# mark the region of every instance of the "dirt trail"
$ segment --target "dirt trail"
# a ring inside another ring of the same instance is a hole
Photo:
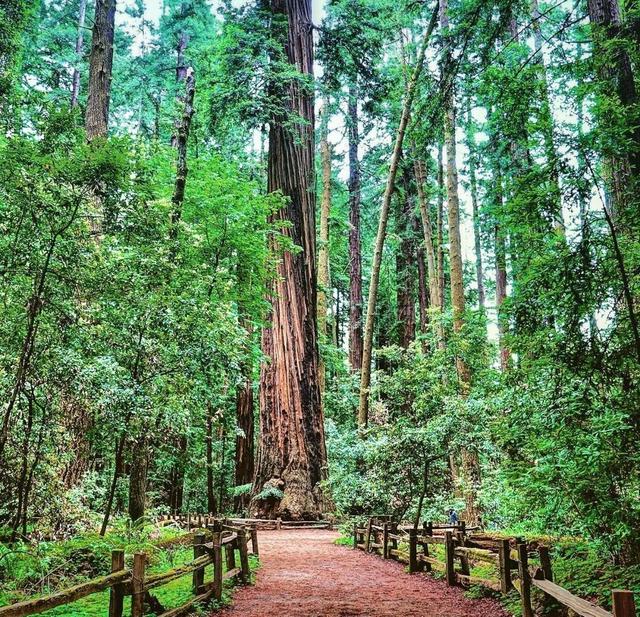
[[[258,572],[255,586],[239,589],[234,596],[233,606],[218,614],[227,617],[350,617],[358,616],[377,617],[506,617],[507,615],[497,603],[489,599],[473,600],[465,598],[461,589],[448,587],[445,583],[423,575],[411,575],[404,573],[402,564],[333,544],[337,532],[322,530],[283,530],[259,533],[259,546],[262,565]]]

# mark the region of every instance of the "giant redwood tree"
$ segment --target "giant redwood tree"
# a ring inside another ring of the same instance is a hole
[[[313,50],[311,0],[272,0],[271,5],[275,24],[281,19],[287,23],[283,44],[287,60],[303,77],[283,83],[271,83],[271,89],[284,104],[283,109],[272,116],[269,129],[268,192],[282,194],[287,202],[272,218],[286,222],[282,230],[300,250],[287,250],[282,254],[278,269],[278,279],[272,284],[269,322],[262,335],[262,349],[269,360],[262,365],[260,385],[260,440],[252,508],[262,515],[296,519],[317,517],[322,511],[322,499],[318,484],[325,478],[326,455],[319,381],[319,365],[316,325],[316,290],[314,168],[314,119],[313,94],[305,78],[313,73]]]

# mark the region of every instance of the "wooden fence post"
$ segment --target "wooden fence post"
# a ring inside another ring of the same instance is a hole
[[[123,613],[123,598],[124,600],[123,587],[120,583],[110,588],[109,611],[109,617],[122,617]],[[123,570],[125,567],[125,555],[123,550],[113,550],[111,556],[111,572],[117,572]]]
[[[222,597],[223,570],[222,563],[222,556],[221,533],[216,527],[212,533],[213,557],[213,564],[214,572],[213,583],[214,597],[217,601],[221,601]]]
[[[430,521],[426,522],[426,520],[423,524],[423,536],[429,537],[433,535],[433,523]],[[428,542],[423,542],[423,553],[425,557],[429,557],[430,555],[429,545]],[[424,571],[428,572],[432,572],[432,566],[430,562],[423,562],[423,567]]]
[[[205,568],[203,567],[193,571],[193,588],[195,595],[199,595],[203,592]],[[194,535],[193,552],[194,560],[205,554],[205,550],[204,546],[205,540],[205,534],[199,533]]]
[[[143,617],[144,613],[144,580],[146,561],[146,553],[135,553],[132,574],[131,616],[132,617]]]
[[[383,544],[382,551],[382,555],[383,559],[388,559],[389,555],[388,556],[389,528],[389,523],[384,521],[383,525],[383,529],[382,544]]]
[[[258,537],[257,527],[255,525],[253,526],[252,526],[250,531],[251,537],[252,548],[252,552],[255,556],[259,556],[259,552]]]
[[[460,557],[461,565],[461,573],[465,575],[470,575],[470,567],[468,555],[464,554]],[[464,548],[465,544],[465,540],[464,531],[456,531],[456,538],[459,546]]]
[[[235,552],[235,547],[233,542],[231,542],[226,544],[225,545],[226,565],[227,571],[231,571],[236,567]]]
[[[282,522],[281,518],[279,516],[276,520],[276,530],[281,530]]]
[[[451,531],[445,531],[445,551],[446,573],[446,578],[448,586],[455,586],[456,582],[456,578],[454,562],[454,545]]]
[[[508,539],[499,540],[499,567],[501,590],[502,594],[507,594],[513,587],[511,575],[510,543]]]
[[[613,613],[614,617],[635,617],[636,613],[634,595],[632,591],[618,590],[612,590],[612,597]]]
[[[373,520],[372,518],[369,518],[365,534],[364,543],[365,545],[364,550],[368,553],[370,549],[370,542]]]
[[[354,550],[358,548],[357,546],[358,542],[358,523],[356,522],[354,523],[353,532],[353,548]]]
[[[414,573],[418,571],[417,548],[417,530],[414,528],[410,528],[408,534],[409,532],[409,573]]]
[[[240,555],[241,575],[241,579],[244,584],[250,583],[250,571],[248,557],[248,552],[246,532],[244,528],[237,530],[238,547]]]
[[[541,568],[543,572],[545,580],[551,581],[552,583],[553,579],[551,561],[549,553],[549,548],[546,546],[539,546],[538,551],[540,560]]]
[[[530,576],[528,570],[528,556],[526,543],[520,543],[517,545],[518,559],[518,567],[520,582],[520,590],[522,611],[523,617],[534,617],[531,602],[531,587]]]

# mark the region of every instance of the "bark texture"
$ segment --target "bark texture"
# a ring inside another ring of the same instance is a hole
[[[326,476],[326,453],[318,371],[318,351],[316,329],[316,289],[314,185],[313,172],[313,94],[296,80],[284,85],[282,94],[291,112],[301,117],[305,122],[287,126],[285,117],[273,117],[269,130],[268,191],[281,193],[288,198],[287,203],[273,219],[289,221],[291,225],[283,230],[302,251],[296,253],[284,252],[278,267],[279,280],[272,284],[270,325],[263,330],[262,350],[269,359],[261,368],[260,397],[260,445],[252,508],[261,516],[301,519],[320,517],[324,506],[319,484]],[[289,28],[283,44],[288,60],[302,74],[311,76],[313,68],[313,50],[311,0],[271,0],[271,10],[287,17]]]
[[[96,0],[94,22],[92,34],[92,45],[90,57],[88,96],[85,118],[85,125],[87,140],[91,141],[97,137],[106,137],[108,132],[108,121],[113,59],[114,26],[116,7],[116,0]]]

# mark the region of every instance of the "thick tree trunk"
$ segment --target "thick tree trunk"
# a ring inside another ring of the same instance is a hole
[[[78,23],[75,48],[75,65],[73,71],[72,81],[71,104],[72,108],[77,106],[80,88],[80,66],[82,58],[82,54],[84,38],[84,25],[85,21],[87,0],[80,0],[78,14]]]
[[[328,110],[326,106],[322,118],[322,136],[320,145],[322,176],[322,195],[320,211],[320,224],[318,260],[318,286],[317,309],[318,335],[321,342],[327,341],[327,323],[328,301],[327,294],[330,289],[329,246],[329,220],[331,204],[331,148],[328,142],[327,135]],[[321,396],[324,397],[326,375],[324,361],[320,358],[319,375]]]
[[[625,122],[628,128],[628,134],[620,136],[629,143],[612,145],[611,151],[606,153],[608,161],[608,178],[613,201],[613,221],[630,205],[635,202],[638,179],[640,172],[640,124],[635,107],[638,101],[636,86],[631,62],[626,45],[616,39],[621,33],[623,25],[618,0],[588,0],[587,5],[593,36],[593,57],[597,75],[603,94],[608,97],[616,96],[627,116]],[[619,134],[620,118],[599,117],[597,121]]]
[[[458,180],[456,157],[455,128],[455,105],[452,91],[445,98],[445,106],[444,133],[446,153],[446,169],[447,201],[449,244],[450,248],[449,255],[451,287],[451,299],[452,303],[454,332],[459,333],[463,329],[465,306],[459,211]],[[456,360],[456,364],[460,385],[463,392],[468,391],[471,377],[469,368],[462,357],[458,356]]]
[[[85,125],[87,140],[91,141],[97,137],[106,137],[108,132],[108,123],[113,57],[114,26],[116,7],[116,0],[96,0],[90,59],[88,97],[85,118]]]
[[[236,395],[236,423],[241,432],[236,435],[235,456],[235,486],[242,486],[253,482],[255,466],[254,455],[254,410],[253,393],[250,361],[243,369],[245,376],[245,382],[238,389]],[[234,511],[239,512],[245,509],[248,504],[248,494],[236,496],[234,502]]]
[[[362,280],[361,226],[360,221],[360,165],[358,155],[359,133],[358,121],[357,88],[352,85],[349,90],[348,109],[348,145],[349,179],[348,183],[349,197],[349,278],[350,282],[349,295],[349,357],[351,369],[355,371],[361,370],[362,364],[363,331],[362,314],[363,299]]]
[[[379,223],[376,238],[374,251],[364,334],[360,395],[358,415],[358,423],[361,428],[366,428],[368,423],[369,395],[375,316],[381,265],[391,200],[394,191],[396,178],[402,150],[406,128],[408,123],[415,94],[416,85],[421,74],[425,59],[426,51],[430,37],[437,22],[438,13],[435,9],[422,41],[414,71],[407,85],[400,121],[397,131],[379,217]]]
[[[326,455],[322,409],[318,373],[318,351],[316,327],[316,289],[313,125],[314,121],[313,93],[297,80],[284,84],[272,84],[272,89],[281,90],[291,112],[306,121],[291,127],[290,118],[274,117],[269,126],[268,192],[282,192],[289,200],[273,218],[289,222],[290,226],[282,230],[302,251],[294,253],[285,251],[278,266],[278,280],[274,281],[271,303],[270,325],[263,330],[262,349],[270,361],[262,365],[260,388],[260,445],[254,490],[253,509],[261,516],[302,519],[319,517],[325,507],[319,484],[326,476]],[[271,0],[272,12],[286,17],[289,26],[284,45],[288,60],[303,76],[313,73],[313,46],[311,0]],[[275,486],[281,493],[271,490],[271,497],[263,499],[259,496],[265,486]]]

